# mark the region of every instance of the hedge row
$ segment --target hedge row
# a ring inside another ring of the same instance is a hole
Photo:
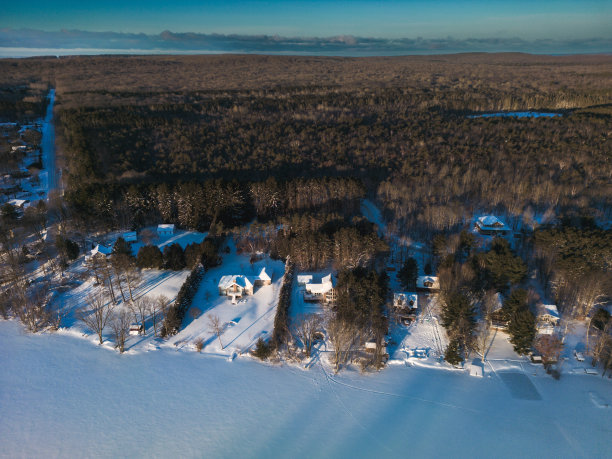
[[[206,271],[202,264],[198,264],[191,272],[181,287],[178,294],[175,302],[169,307],[161,329],[161,337],[167,337],[177,334],[184,318],[192,303],[194,296],[198,289],[201,280]]]
[[[289,309],[291,301],[291,296],[292,286],[295,269],[294,265],[287,259],[283,283],[280,291],[278,304],[274,322],[274,328],[272,336],[272,343],[277,347],[289,337]]]

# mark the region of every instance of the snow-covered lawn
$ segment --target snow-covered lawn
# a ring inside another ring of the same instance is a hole
[[[204,342],[203,353],[225,354],[230,356],[243,354],[253,347],[259,338],[267,339],[271,336],[279,293],[285,269],[284,263],[265,257],[251,265],[248,256],[236,255],[233,243],[229,243],[231,253],[224,256],[222,265],[207,271],[191,306],[200,309],[202,314],[193,320],[188,316],[184,322],[185,326],[179,334],[169,340],[169,344],[182,348],[186,346],[192,349],[195,342],[200,339]],[[255,287],[254,294],[245,296],[234,305],[229,297],[219,295],[218,282],[223,275],[243,274],[249,276],[257,276],[264,267],[272,280],[271,285]],[[215,334],[210,330],[209,319],[213,315],[218,316],[223,327],[220,343]]]
[[[24,334],[18,322],[0,321],[0,410],[0,457],[397,457],[609,457],[611,422],[612,385],[607,378],[564,375],[559,382],[547,377],[524,375],[542,397],[538,399],[517,398],[502,377],[470,378],[461,373],[419,368],[392,367],[380,373],[368,375],[348,371],[334,377],[317,364],[307,371],[290,366],[279,367],[260,364],[250,359],[233,360],[164,348],[156,352],[118,355],[61,334]]]
[[[202,313],[194,319],[189,312],[183,322],[183,327],[179,333],[167,340],[162,340],[154,336],[151,319],[147,320],[146,336],[129,336],[126,345],[126,352],[132,354],[167,347],[193,352],[196,341],[201,339],[204,344],[203,353],[223,354],[229,356],[237,356],[245,353],[253,347],[259,337],[267,339],[272,332],[278,297],[285,267],[283,262],[271,260],[267,256],[251,265],[248,256],[236,254],[234,244],[229,242],[230,254],[223,254],[223,264],[206,272],[191,306]],[[97,343],[97,337],[80,322],[75,319],[75,311],[86,304],[88,295],[98,290],[94,285],[92,277],[81,284],[62,293],[55,294],[53,301],[64,306],[67,316],[59,333],[85,337],[93,343]],[[135,300],[146,295],[152,297],[163,295],[170,301],[174,301],[182,285],[189,274],[189,270],[179,271],[164,271],[148,269],[142,271],[142,278],[134,294]],[[257,275],[265,267],[272,280],[272,284],[255,288],[254,295],[246,296],[236,304],[232,304],[229,297],[219,295],[217,285],[222,275],[231,274]],[[203,240],[206,234],[188,231],[181,231],[171,237],[158,240],[159,245],[177,243],[184,245]],[[221,336],[222,349],[218,339],[210,328],[209,319],[211,315],[219,316],[223,329]],[[103,347],[113,349],[111,331],[109,327],[105,332],[106,342]],[[73,274],[83,273],[84,267],[78,262],[70,269]],[[127,307],[117,291],[119,302],[117,310]]]

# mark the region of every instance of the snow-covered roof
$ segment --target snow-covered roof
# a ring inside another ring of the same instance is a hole
[[[420,288],[439,289],[439,281],[438,277],[432,276],[419,276],[417,279],[417,287]],[[424,284],[429,283],[433,284],[431,286],[427,286]]]
[[[313,275],[307,274],[302,274],[297,276],[297,280],[298,284],[305,284],[310,283],[313,279]]]
[[[123,239],[127,242],[136,241],[137,239],[137,232],[135,231],[131,231],[133,232],[126,232],[122,234]]]
[[[307,292],[314,294],[322,294],[326,293],[336,286],[336,280],[334,276],[330,273],[322,278],[321,283],[308,283],[305,285]]]
[[[252,288],[253,286],[252,282],[248,278],[247,276],[241,275],[224,275],[220,280],[218,286],[221,289],[225,290],[229,288],[235,284],[242,288]]]
[[[21,199],[13,199],[9,201],[8,202],[8,203],[16,207],[21,207],[28,203],[29,201]]]
[[[540,314],[541,316],[546,315],[550,316],[556,319],[560,318],[558,310],[556,306],[557,305],[541,305],[540,310]]]
[[[107,247],[103,245],[98,244],[95,248],[91,250],[90,255],[91,256],[93,256],[99,253],[100,254],[107,256],[111,254],[112,253],[112,249],[111,247]]]
[[[174,231],[175,227],[175,225],[173,224],[159,224],[157,228],[159,230],[157,231],[164,230],[169,230]]]
[[[482,216],[477,219],[478,224],[481,228],[494,229],[503,230],[507,230],[508,228],[503,221],[496,217],[491,215]]]
[[[416,308],[418,303],[418,296],[416,293],[406,292],[394,292],[394,304],[397,306],[411,306],[412,308]],[[409,303],[412,302],[412,305]]]
[[[265,281],[271,281],[271,277],[267,274],[265,266],[261,271],[257,278],[260,280]]]

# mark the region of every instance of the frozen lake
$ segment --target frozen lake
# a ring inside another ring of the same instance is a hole
[[[600,376],[564,375],[559,382],[543,375],[499,376],[500,370],[484,378],[473,378],[460,371],[397,366],[369,375],[350,370],[335,376],[318,363],[307,371],[297,366],[270,366],[245,358],[228,362],[226,357],[165,349],[122,355],[66,334],[24,334],[20,325],[13,321],[0,321],[0,412],[0,457],[386,457],[609,457],[612,420],[610,405],[612,383]]]
[[[546,112],[524,111],[520,112],[502,112],[490,113],[474,115],[469,115],[468,118],[479,118],[502,117],[530,118],[537,118],[541,117],[548,118],[564,116],[560,113]]]

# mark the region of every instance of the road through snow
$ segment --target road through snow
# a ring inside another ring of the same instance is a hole
[[[41,146],[42,150],[42,154],[43,166],[47,174],[47,192],[56,189],[58,185],[57,182],[56,159],[55,148],[55,131],[53,119],[53,112],[55,97],[55,89],[51,89],[48,96],[49,100],[46,114],[42,128],[42,142]]]

